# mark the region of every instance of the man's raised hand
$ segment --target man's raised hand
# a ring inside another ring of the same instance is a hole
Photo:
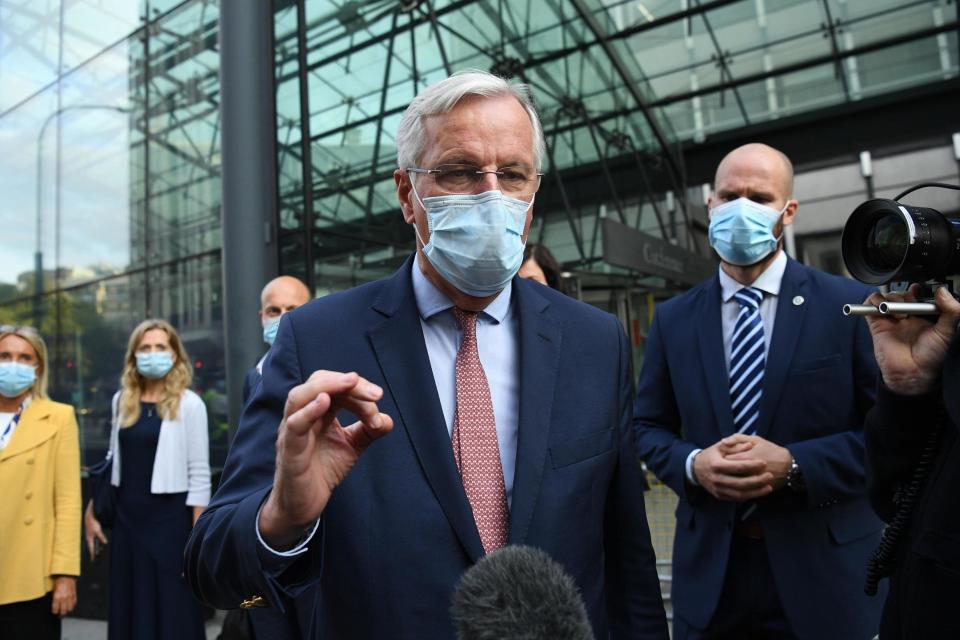
[[[333,491],[343,480],[361,454],[372,442],[388,433],[394,425],[390,416],[379,412],[377,404],[383,394],[382,388],[353,373],[322,371],[314,372],[305,383],[294,388],[289,392],[277,439],[277,457],[273,488],[260,513],[259,530],[265,542],[275,549],[288,548],[297,542],[322,513]],[[340,410],[346,410],[360,418],[353,424],[344,428],[335,417]]]

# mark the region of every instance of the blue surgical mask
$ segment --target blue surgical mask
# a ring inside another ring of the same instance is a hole
[[[15,398],[31,387],[35,383],[36,377],[36,368],[33,366],[15,362],[5,362],[0,364],[0,395],[9,398]]]
[[[775,251],[781,238],[773,236],[773,229],[787,207],[779,211],[753,201],[744,197],[715,206],[710,212],[709,237],[710,244],[723,260],[731,265],[744,266],[751,265],[761,261]]]
[[[425,210],[430,231],[430,241],[424,244],[414,224],[415,233],[423,246],[423,252],[431,264],[444,279],[463,293],[476,297],[486,297],[501,291],[516,274],[522,263],[525,244],[522,238],[528,210],[533,204],[509,197],[497,190],[477,194],[447,195],[420,199],[414,187],[414,194]]]
[[[272,346],[276,338],[278,331],[281,317],[267,319],[263,324],[263,339],[268,345]]]
[[[173,367],[173,353],[168,351],[159,351],[147,353],[136,353],[137,368],[138,372],[146,378],[155,379],[163,378]]]

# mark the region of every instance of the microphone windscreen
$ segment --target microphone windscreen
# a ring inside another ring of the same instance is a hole
[[[541,550],[526,546],[507,546],[484,557],[463,575],[454,592],[451,613],[456,626],[459,640],[595,640],[584,603],[574,581],[557,562]]]

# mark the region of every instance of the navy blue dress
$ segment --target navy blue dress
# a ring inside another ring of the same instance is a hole
[[[192,595],[182,577],[182,553],[192,526],[192,510],[185,505],[186,493],[168,494],[151,494],[153,466],[162,420],[157,414],[156,404],[143,402],[139,419],[133,426],[119,430],[121,471],[116,522],[110,540],[110,599],[108,640],[204,640],[205,633],[200,604]]]

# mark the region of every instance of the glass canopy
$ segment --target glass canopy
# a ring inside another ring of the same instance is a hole
[[[374,1],[274,0],[280,201],[283,255],[287,265],[303,264],[321,293],[384,274],[412,247],[412,234],[398,215],[392,174],[396,164],[394,136],[401,114],[416,92],[456,70],[479,68],[531,84],[543,121],[549,150],[544,187],[552,192],[536,215],[542,221],[536,231],[568,265],[594,263],[600,248],[595,239],[598,219],[609,216],[695,251],[698,245],[685,218],[696,215],[687,202],[680,144],[725,131],[951,78],[957,74],[957,3],[944,0],[436,0]],[[577,180],[589,174],[595,177],[584,190]]]

